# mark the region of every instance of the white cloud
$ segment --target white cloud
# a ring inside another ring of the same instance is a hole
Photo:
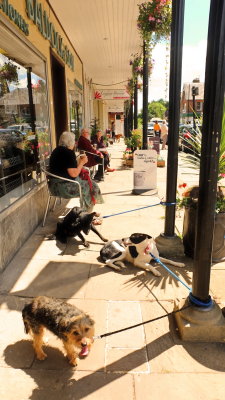
[[[201,41],[194,46],[186,45],[183,48],[182,73],[182,86],[184,82],[192,82],[193,78],[199,77],[201,82],[204,82],[205,70],[205,65],[206,51],[207,41]],[[168,62],[170,57],[166,58],[167,53],[165,44],[158,44],[155,48],[153,52],[153,59],[155,59],[155,64],[150,81],[149,86],[149,101],[156,100],[161,98],[165,99],[166,79],[166,59]],[[142,109],[142,92],[139,96],[139,110]],[[168,64],[168,85],[169,83],[169,62]],[[167,90],[167,101],[169,93]]]

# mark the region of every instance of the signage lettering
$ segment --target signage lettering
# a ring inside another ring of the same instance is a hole
[[[46,13],[42,8],[42,4],[35,0],[26,0],[26,12],[28,16],[33,22],[37,27],[40,32],[45,39],[49,41],[52,47],[55,48],[58,54],[69,67],[74,71],[74,59],[73,54],[69,51],[68,47],[64,44],[61,35],[56,31],[54,26],[52,22],[50,22],[48,17]]]
[[[1,10],[9,17],[12,22],[14,22],[23,33],[28,36],[29,34],[29,26],[22,17],[15,9],[11,4],[9,4],[8,0],[2,0],[0,4],[0,10]]]

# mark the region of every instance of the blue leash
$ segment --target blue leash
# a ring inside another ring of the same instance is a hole
[[[197,298],[192,294],[191,289],[188,285],[184,282],[174,273],[163,263],[161,262],[159,258],[155,257],[151,252],[150,254],[154,260],[158,263],[165,269],[177,280],[189,290],[189,301],[196,306],[201,307],[210,307],[213,305],[213,301],[212,300],[210,295],[208,299],[205,303]]]
[[[143,209],[156,206],[161,205],[167,206],[176,205],[176,202],[170,203],[164,202],[160,202],[155,204],[142,207],[130,210],[117,213],[104,216],[101,218],[106,218],[119,215],[126,213],[127,213]]]
[[[191,288],[184,282],[174,273],[163,263],[162,263],[160,259],[156,257],[151,253],[150,254],[154,260],[155,261],[161,265],[165,269],[177,280],[181,283],[190,291],[191,291]]]

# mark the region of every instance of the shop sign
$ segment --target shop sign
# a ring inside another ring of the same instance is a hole
[[[9,18],[12,22],[14,22],[23,33],[28,36],[29,34],[29,26],[22,17],[11,4],[9,4],[8,0],[2,0],[0,3],[0,10],[2,10]]]
[[[46,12],[42,8],[42,4],[35,0],[26,0],[26,12],[28,16],[38,28],[43,37],[50,42],[51,46],[56,49],[57,53],[70,68],[74,71],[74,59],[73,54],[69,51],[68,47],[64,44],[61,35],[56,31],[53,23],[49,19]]]
[[[102,90],[98,90],[94,91],[94,99],[103,100],[114,100],[125,99],[129,99],[130,97],[126,90],[124,89],[100,89]]]
[[[113,112],[117,113],[118,112],[122,112],[124,111],[124,107],[123,105],[119,106],[115,106],[116,105],[112,106],[108,106],[108,112]]]

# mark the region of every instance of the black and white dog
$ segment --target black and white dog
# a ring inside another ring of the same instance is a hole
[[[150,263],[154,259],[151,254],[155,257],[168,264],[178,267],[184,267],[184,264],[172,261],[165,258],[159,257],[159,253],[154,240],[152,237],[146,234],[138,233],[133,233],[130,237],[126,238],[120,240],[110,241],[104,245],[100,252],[100,256],[101,260],[111,267],[116,270],[121,270],[121,268],[126,268],[126,267],[123,261],[127,261],[131,263],[135,266],[151,272],[156,276],[161,276],[160,272],[155,269]]]
[[[67,237],[73,237],[78,236],[82,241],[82,242],[85,247],[89,247],[89,243],[85,239],[82,234],[82,232],[87,235],[90,231],[90,230],[94,232],[103,242],[107,242],[107,239],[102,236],[98,231],[93,224],[94,219],[100,215],[95,212],[89,213],[78,207],[73,207],[70,211],[64,218],[63,220],[57,223],[56,231],[54,235],[52,235],[51,239],[55,239],[60,241],[62,243],[67,243]]]

